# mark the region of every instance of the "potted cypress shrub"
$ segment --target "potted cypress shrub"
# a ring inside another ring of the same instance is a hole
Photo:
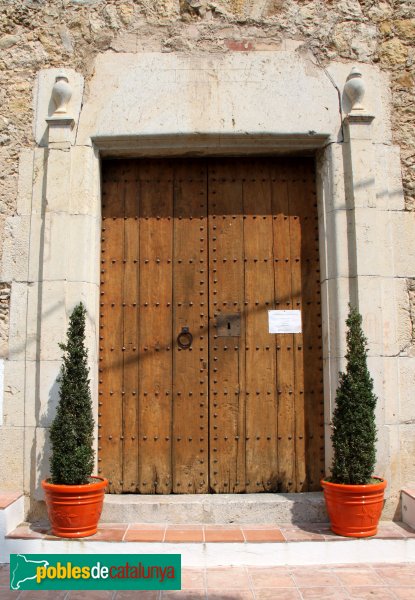
[[[334,453],[331,471],[331,476],[321,481],[332,531],[340,535],[354,537],[368,537],[376,534],[379,521],[383,506],[384,492],[387,484],[383,478],[372,476],[376,460],[376,436],[375,409],[377,400],[373,388],[373,381],[367,368],[367,342],[362,329],[362,318],[357,309],[349,306],[349,313],[346,323],[348,328],[347,339],[346,369],[344,373],[340,373],[340,377],[332,423],[333,431],[331,437]]]
[[[85,308],[81,302],[74,309],[70,317],[66,344],[60,344],[60,348],[64,351],[61,372],[58,380],[60,384],[59,399],[56,415],[50,427],[51,453],[50,464],[51,478],[42,481],[48,512],[53,534],[61,537],[76,538],[95,534],[102,510],[105,488],[108,483],[107,479],[91,475],[94,465],[93,433],[94,425],[87,358],[87,351],[85,347]]]

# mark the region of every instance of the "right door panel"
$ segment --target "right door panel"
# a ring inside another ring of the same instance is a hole
[[[210,490],[219,493],[278,491],[285,492],[317,490],[324,469],[323,392],[321,317],[317,210],[314,183],[314,161],[305,159],[220,159],[209,162],[208,173],[210,352]],[[270,334],[268,327],[268,310],[301,310],[302,333]]]

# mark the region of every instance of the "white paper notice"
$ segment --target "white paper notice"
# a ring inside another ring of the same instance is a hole
[[[269,310],[268,313],[269,329],[269,333],[301,333],[301,310]]]

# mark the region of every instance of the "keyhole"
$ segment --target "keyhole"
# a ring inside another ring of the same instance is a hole
[[[228,320],[227,327],[229,331],[231,328],[231,324]]]

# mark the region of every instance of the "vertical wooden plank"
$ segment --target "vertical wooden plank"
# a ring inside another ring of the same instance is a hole
[[[153,161],[144,161],[139,164],[140,196],[139,241],[140,263],[139,285],[140,290],[139,347],[139,442],[138,488],[141,493],[170,493],[172,484],[171,473],[172,371],[172,351],[171,328],[172,300],[172,254],[173,244],[172,233],[173,187],[172,172],[167,162]]]
[[[273,491],[278,487],[277,454],[277,414],[275,392],[275,351],[273,335],[268,333],[268,310],[273,307],[274,291],[274,278],[272,248],[271,190],[268,163],[249,160],[250,169],[243,187],[243,197],[245,218],[244,223],[245,271],[246,333],[246,492]]]
[[[294,383],[294,367],[292,350],[294,339],[293,334],[275,334],[277,377],[278,463],[278,492],[292,492],[295,488],[295,414],[293,397]],[[292,310],[291,261],[290,234],[290,219],[288,200],[288,181],[291,176],[285,162],[274,160],[271,169],[272,192],[273,232],[273,251],[275,282],[275,310]]]
[[[103,184],[103,206],[101,252],[100,330],[99,385],[99,471],[109,479],[109,492],[118,493],[122,491],[122,453],[123,447],[121,438],[123,422],[122,409],[123,359],[122,347],[123,339],[123,316],[122,307],[124,234],[124,187],[119,164],[108,164]]]
[[[139,297],[138,267],[139,263],[139,229],[138,225],[139,207],[137,172],[137,161],[128,161],[124,174],[125,198],[124,227],[124,242],[123,265],[124,269],[122,310],[124,315],[123,322],[123,388],[122,392],[123,404],[123,429],[122,433],[123,453],[123,467],[122,486],[123,492],[136,492],[138,485],[138,379],[138,329]]]
[[[244,310],[244,272],[242,178],[243,169],[239,160],[221,160],[210,161],[208,186],[209,194],[209,248],[210,344],[210,489],[217,493],[241,492],[245,490],[245,401],[244,378],[245,371],[244,330],[243,314]],[[226,315],[237,315],[240,319],[240,330],[239,335],[223,337],[215,324],[220,317],[225,319]]]
[[[289,178],[289,203],[290,225],[290,253],[292,297],[292,310],[302,310],[302,260],[303,256],[302,249],[302,230],[300,217],[304,212],[304,185],[302,175],[299,171],[297,162],[296,168]],[[293,337],[292,357],[294,365],[294,382],[293,397],[295,416],[295,486],[294,491],[303,491],[307,490],[306,473],[305,436],[304,376],[303,351],[303,333],[295,333]]]
[[[177,161],[175,167],[174,228],[174,258],[173,279],[174,283],[173,304],[173,343],[174,347],[173,374],[174,387],[173,392],[173,492],[178,493],[206,493],[208,488],[208,300],[207,203],[206,168],[204,161]],[[187,327],[193,336],[193,343],[189,349],[181,349],[177,342],[177,337],[181,332],[183,327]]]
[[[306,473],[307,489],[311,491],[320,489],[319,481],[324,472],[324,413],[321,308],[320,275],[318,233],[318,223],[314,169],[314,163],[312,159],[304,159],[300,165],[299,174],[302,180],[302,203],[299,209],[302,233],[301,248],[301,263],[302,267],[301,280],[302,289],[304,376],[305,432]]]

